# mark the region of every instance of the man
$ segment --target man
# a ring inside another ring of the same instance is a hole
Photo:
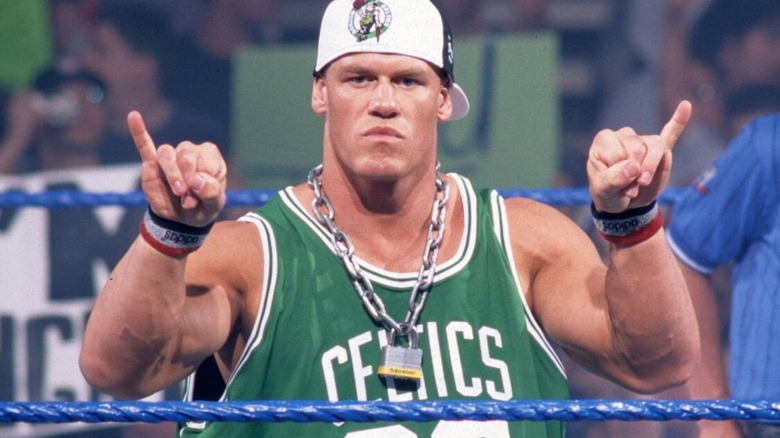
[[[139,237],[113,272],[92,313],[79,363],[85,376],[97,388],[120,397],[143,397],[190,375],[205,358],[214,354],[227,384],[224,400],[258,399],[393,400],[567,398],[565,373],[548,342],[556,341],[590,369],[640,392],[651,392],[684,382],[698,354],[698,332],[684,280],[666,243],[654,200],[664,187],[670,171],[672,146],[690,117],[691,106],[684,102],[659,136],[639,136],[629,129],[598,134],[588,163],[596,220],[611,243],[609,268],[604,266],[591,241],[579,228],[554,209],[526,199],[501,200],[494,191],[475,191],[465,177],[437,172],[437,124],[466,116],[468,98],[453,79],[451,41],[437,9],[427,0],[389,0],[375,3],[386,27],[379,39],[356,40],[360,4],[335,0],[323,15],[311,102],[314,112],[324,117],[323,164],[313,169],[307,182],[284,190],[264,207],[240,221],[210,225],[225,203],[225,165],[213,144],[154,145],[138,113],[130,113],[128,123],[142,158],[143,186],[151,207]],[[182,436],[492,436],[563,437],[561,422],[487,422],[374,424],[184,424]]]
[[[99,148],[105,131],[106,121],[106,110],[104,102],[106,91],[103,81],[91,73],[84,71],[66,73],[56,69],[46,69],[37,76],[31,88],[20,90],[15,93],[7,110],[6,135],[0,141],[0,173],[19,173],[53,169],[95,166],[100,164]]]
[[[168,97],[164,80],[173,57],[168,19],[154,8],[133,4],[122,4],[118,2],[107,2],[101,6],[90,33],[92,45],[82,56],[81,61],[86,68],[94,72],[105,81],[110,92],[107,97],[109,116],[107,137],[101,149],[102,161],[107,164],[126,163],[137,159],[132,149],[123,147],[131,141],[126,129],[126,116],[131,109],[144,112],[148,128],[158,140],[167,142],[178,141],[186,135],[197,141],[210,141],[219,144],[226,157],[230,154],[226,127],[220,125],[217,120],[199,108],[194,109]]]
[[[777,324],[776,297],[780,291],[780,143],[777,133],[780,126],[780,113],[758,118],[748,126],[731,143],[727,151],[688,188],[674,208],[669,233],[669,239],[674,252],[681,261],[701,327],[702,366],[697,368],[686,388],[692,398],[703,399],[773,399],[780,392],[780,353],[776,344],[780,331]],[[718,303],[726,298],[717,296],[709,274],[733,261],[730,312],[728,378],[723,364],[722,319]],[[699,436],[738,437],[742,436],[733,422],[701,422]],[[780,437],[780,427],[775,423],[748,423],[751,437]]]

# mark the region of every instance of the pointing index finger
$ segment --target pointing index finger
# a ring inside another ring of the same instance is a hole
[[[668,150],[672,150],[687,124],[690,119],[692,112],[692,106],[690,102],[683,100],[679,104],[671,118],[663,128],[660,134],[661,137]]]
[[[156,161],[156,148],[153,140],[147,130],[141,115],[138,111],[132,111],[128,114],[127,121],[129,129],[137,149],[143,162],[152,161]]]

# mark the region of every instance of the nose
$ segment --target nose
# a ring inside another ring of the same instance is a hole
[[[370,113],[379,117],[386,118],[393,117],[398,114],[399,107],[396,94],[393,85],[390,81],[380,80],[377,83],[373,91],[369,105],[369,111]]]

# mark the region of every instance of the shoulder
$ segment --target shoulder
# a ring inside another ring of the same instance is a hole
[[[520,233],[537,235],[544,239],[561,235],[563,233],[578,233],[582,231],[570,218],[557,209],[549,205],[527,198],[518,197],[505,199],[505,203],[509,225]]]
[[[745,161],[746,158],[755,160],[756,162],[763,163],[768,162],[767,157],[778,155],[776,151],[780,148],[780,113],[773,113],[775,114],[757,117],[745,126],[740,132],[730,143],[726,154],[746,155],[739,161]],[[750,152],[758,155],[748,155],[746,149],[750,149]]]
[[[780,133],[780,112],[776,112],[771,114],[759,116],[753,119],[748,125],[748,129],[752,128],[753,129],[769,131],[773,131],[777,134]]]
[[[560,211],[546,204],[525,198],[510,198],[505,201],[513,251],[517,260],[524,260],[537,268],[543,265],[586,254],[590,256],[594,255],[595,249],[589,236],[572,220]]]
[[[262,269],[257,268],[263,264],[262,238],[257,228],[253,223],[238,221],[221,221],[216,223],[202,247],[189,256],[187,269],[188,277],[211,283],[219,283],[227,288],[239,291],[251,290],[255,281],[261,278],[253,279],[252,272],[261,275]]]
[[[209,238],[212,240],[210,248],[222,255],[232,258],[241,255],[246,256],[261,250],[261,236],[256,225],[250,222],[234,220],[216,222]]]

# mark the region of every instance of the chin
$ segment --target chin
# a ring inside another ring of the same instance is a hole
[[[382,159],[380,160],[368,160],[360,165],[359,172],[365,177],[377,180],[384,180],[386,181],[395,180],[402,177],[411,171],[409,164],[400,160],[386,159]]]

